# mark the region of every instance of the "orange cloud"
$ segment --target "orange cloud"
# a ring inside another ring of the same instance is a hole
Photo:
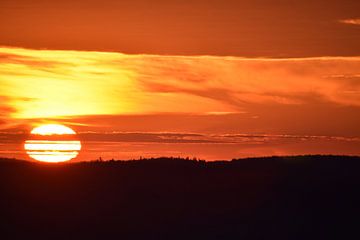
[[[162,113],[166,112],[211,114],[232,113],[249,111],[243,107],[248,103],[263,104],[297,105],[323,102],[351,106],[360,106],[360,57],[328,57],[279,59],[228,57],[196,56],[129,55],[111,52],[36,50],[1,47],[0,52],[0,81],[2,100],[2,108],[11,109],[10,116],[19,119],[60,117],[90,115],[108,115],[131,114]]]
[[[341,23],[355,25],[360,25],[360,18],[355,18],[353,19],[345,19],[338,21]]]

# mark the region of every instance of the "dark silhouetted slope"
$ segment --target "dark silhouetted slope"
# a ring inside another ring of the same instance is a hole
[[[340,156],[300,156],[298,157],[276,157],[235,160],[226,162],[210,162],[163,158],[149,160],[97,162],[49,165],[12,160],[0,160],[0,193],[1,239],[293,239],[359,239],[359,214],[360,158]]]

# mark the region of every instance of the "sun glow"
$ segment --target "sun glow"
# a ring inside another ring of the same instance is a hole
[[[26,140],[24,146],[27,153],[30,157],[36,160],[44,162],[61,162],[68,161],[76,157],[81,149],[81,142],[75,139],[76,135],[76,132],[70,128],[62,125],[56,124],[47,124],[34,128],[31,132],[31,139]]]
[[[55,134],[59,135],[68,134],[77,134],[70,128],[62,125],[56,124],[46,124],[48,125],[43,125],[39,127],[34,128],[31,132],[31,134],[46,135],[51,135]]]

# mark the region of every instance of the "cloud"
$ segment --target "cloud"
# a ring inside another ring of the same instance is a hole
[[[5,128],[8,126],[8,115],[12,113],[13,111],[14,110],[7,106],[0,106],[0,129]]]
[[[329,81],[325,76],[338,74],[358,74],[358,68],[360,64],[360,58],[352,57],[347,58],[335,57],[282,59],[255,59],[230,57],[161,57],[144,56],[141,60],[140,68],[135,68],[138,75],[138,81],[145,91],[156,93],[180,93],[198,96],[218,101],[235,109],[241,109],[245,103],[300,104],[306,104],[313,103],[315,96],[323,101],[339,104],[360,106],[360,98],[346,93],[349,89],[356,90],[360,89],[353,80],[349,78],[336,81]]]
[[[293,144],[298,142],[325,141],[360,142],[360,137],[349,137],[335,136],[303,135],[279,134],[215,134],[193,133],[185,133],[177,132],[179,133],[163,132],[106,132],[79,132],[78,136],[84,144],[95,142],[108,143],[160,143],[183,144],[230,144],[251,145],[274,144],[284,143],[289,144]],[[22,143],[28,138],[28,134],[21,132],[8,132],[0,132],[0,144],[9,143]]]
[[[146,132],[111,132],[107,133],[95,132],[82,132],[80,135],[82,143],[82,151],[76,161],[96,159],[101,156],[104,159],[133,159],[141,156],[146,157],[174,156],[191,157],[198,157],[209,160],[215,160],[254,156],[283,155],[314,154],[359,154],[360,138],[316,135],[265,134],[210,134],[194,133]],[[29,159],[21,146],[28,137],[28,135],[21,132],[4,131],[0,131],[0,156],[5,157],[23,159]]]
[[[339,20],[340,23],[354,25],[360,25],[360,18],[354,18],[352,19],[345,19]]]
[[[109,52],[64,51],[52,50],[36,50],[2,47],[0,51],[0,82],[2,94],[6,97],[1,104],[2,109],[13,109],[4,113],[9,117],[21,119],[65,117],[73,116],[163,113],[194,113],[199,114],[252,112],[247,107],[251,104],[268,106],[287,105],[306,105],[318,103],[332,104],[344,106],[360,106],[359,81],[360,57],[329,57],[280,59],[200,56],[131,55]]]
[[[17,111],[16,107],[8,103],[14,102],[21,103],[31,102],[35,100],[35,99],[23,97],[18,97],[12,96],[14,97],[4,96],[0,95],[0,130],[3,129],[15,128],[21,126],[27,125],[27,120],[25,119],[14,119],[9,116],[11,116],[17,112]]]

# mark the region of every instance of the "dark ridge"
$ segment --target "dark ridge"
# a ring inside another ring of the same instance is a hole
[[[97,161],[57,164],[46,164],[10,159],[0,159],[0,210],[1,228],[0,239],[359,239],[360,187],[360,157],[311,155],[307,156],[296,156],[237,159],[226,161],[207,162],[203,160],[184,158],[158,158],[127,161]]]
[[[177,163],[185,161],[190,162],[194,162],[210,164],[228,164],[234,162],[243,161],[241,162],[250,161],[252,162],[257,161],[267,161],[271,160],[280,161],[296,161],[300,160],[304,161],[311,160],[337,160],[342,159],[351,160],[359,160],[360,156],[348,155],[322,155],[300,155],[278,156],[250,157],[242,158],[234,158],[230,160],[220,160],[208,161],[204,159],[200,159],[195,157],[191,158],[187,157],[186,158],[180,157],[170,157],[144,158],[123,160],[109,159],[101,159],[103,158],[93,160],[76,162],[71,162],[59,163],[62,164],[81,164],[108,163],[125,164],[129,164],[138,163],[144,161],[159,162],[170,163],[167,161],[177,162]],[[40,164],[47,164],[35,161],[31,161],[13,158],[0,158],[0,162],[18,162]]]

